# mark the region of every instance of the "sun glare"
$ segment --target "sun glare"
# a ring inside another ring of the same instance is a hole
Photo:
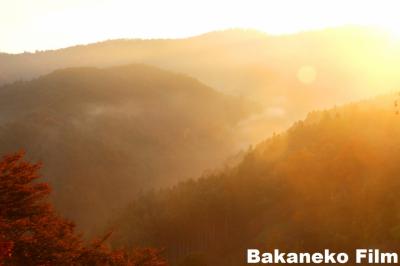
[[[317,76],[317,74],[316,69],[312,66],[306,65],[299,68],[297,75],[298,80],[302,83],[308,85],[308,84],[312,84],[315,80]]]
[[[205,0],[200,2],[173,0],[168,1],[152,0],[139,2],[124,0],[89,0],[85,1],[71,0],[50,1],[46,0],[31,1],[27,0],[14,0],[7,3],[0,8],[0,23],[3,27],[0,36],[0,52],[18,52],[51,49],[114,38],[178,38],[191,36],[215,30],[220,30],[230,28],[252,28],[272,34],[285,34],[317,29],[347,25],[370,25],[381,26],[389,30],[393,36],[400,37],[400,25],[397,12],[398,2],[389,0],[373,1],[347,1],[343,0],[329,1],[305,0],[299,1],[290,0],[274,1],[263,0],[233,1],[224,0],[218,1]]]

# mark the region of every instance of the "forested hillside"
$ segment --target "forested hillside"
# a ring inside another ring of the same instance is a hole
[[[248,143],[259,141],[274,131],[286,129],[293,121],[303,118],[310,110],[324,108],[396,89],[400,86],[400,78],[396,71],[400,66],[400,51],[396,41],[383,32],[368,28],[356,27],[342,27],[332,29],[313,31],[289,35],[274,36],[251,30],[230,30],[210,33],[186,39],[166,40],[112,40],[99,43],[73,47],[52,51],[43,51],[14,55],[0,54],[0,83],[36,77],[61,68],[83,66],[104,67],[134,63],[145,63],[190,75],[210,86],[229,94],[234,94],[257,101],[263,108],[263,112],[242,124],[242,134]]]
[[[172,265],[244,265],[245,252],[247,248],[258,248],[265,250],[280,248],[286,251],[320,251],[326,248],[333,250],[353,252],[355,248],[365,247],[386,250],[396,250],[400,244],[399,190],[400,186],[400,119],[396,109],[396,95],[388,95],[362,102],[354,103],[324,111],[312,112],[303,120],[296,123],[284,133],[275,135],[248,151],[242,162],[235,166],[198,179],[183,182],[171,188],[144,194],[130,205],[113,224],[118,230],[118,238],[114,244],[134,246],[140,244],[165,247]]]
[[[398,2],[392,0],[350,1],[287,0],[275,1],[152,0],[142,1],[116,0],[0,0],[0,266],[237,266],[269,264],[339,264],[354,265],[392,263],[397,264],[400,259],[400,24]]]
[[[78,223],[79,227],[91,232],[102,226],[115,210],[134,198],[139,191],[172,184],[184,178],[200,175],[206,169],[218,167],[239,148],[234,129],[241,120],[245,119],[256,110],[256,106],[237,98],[224,95],[187,76],[168,72],[155,68],[142,65],[130,65],[105,69],[91,68],[74,68],[56,71],[50,74],[28,82],[18,82],[0,88],[0,155],[26,149],[28,158],[43,161],[45,166],[43,172],[55,190],[53,197],[57,208],[64,214]]]

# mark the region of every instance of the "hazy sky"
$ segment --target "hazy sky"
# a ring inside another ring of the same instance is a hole
[[[362,1],[340,0],[329,1],[325,0],[247,0],[243,1],[229,0],[139,0],[0,0],[0,51],[13,53],[38,50],[51,49],[115,38],[170,38],[190,36],[214,30],[239,27],[246,28],[255,28],[269,33],[278,34],[350,24],[383,26],[400,34],[400,1],[389,0],[371,1],[366,0]]]

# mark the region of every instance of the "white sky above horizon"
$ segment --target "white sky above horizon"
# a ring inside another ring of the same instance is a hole
[[[82,44],[117,38],[178,38],[196,35],[210,31],[234,28],[252,28],[272,34],[281,34],[346,25],[350,24],[382,27],[400,35],[400,1],[390,0],[371,1],[347,0],[278,0],[204,0],[200,1],[184,0],[148,0],[144,1],[126,0],[0,0],[0,52],[17,53],[28,51],[55,49],[78,44]]]

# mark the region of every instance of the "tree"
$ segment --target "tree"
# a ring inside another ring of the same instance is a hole
[[[51,190],[48,184],[37,182],[41,177],[39,173],[41,165],[28,162],[23,159],[23,152],[13,155],[5,156],[0,163],[0,265],[41,265],[45,266],[50,265],[109,265],[162,266],[166,265],[159,252],[154,250],[128,252],[124,250],[112,250],[105,243],[109,235],[88,245],[83,241],[81,236],[75,232],[75,225],[57,214],[48,199]],[[138,264],[138,258],[143,260]]]

